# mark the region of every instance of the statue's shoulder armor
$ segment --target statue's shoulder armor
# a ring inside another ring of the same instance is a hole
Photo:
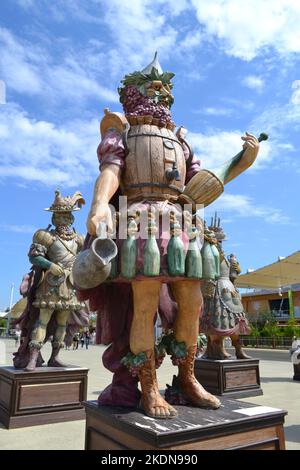
[[[46,247],[47,248],[48,248],[52,245],[55,240],[55,236],[49,231],[47,230],[41,229],[36,231],[33,237],[33,243],[37,243]]]
[[[104,116],[101,121],[100,124],[100,131],[102,139],[104,135],[108,129],[112,128],[118,130],[122,135],[128,126],[129,128],[129,123],[124,115],[118,112],[110,112],[108,108],[104,108]]]

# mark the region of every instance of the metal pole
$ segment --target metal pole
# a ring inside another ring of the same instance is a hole
[[[9,328],[11,319],[11,312],[13,304],[13,300],[14,288],[15,287],[14,283],[12,283],[11,288],[10,298],[9,309],[7,321],[6,335],[8,336],[9,332]]]

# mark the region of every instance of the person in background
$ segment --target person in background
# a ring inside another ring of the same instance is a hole
[[[76,333],[73,338],[73,350],[78,349],[79,341],[79,333]]]
[[[96,331],[94,330],[91,335],[92,344],[95,345],[96,343]]]
[[[15,347],[18,347],[20,343],[21,334],[21,330],[20,329],[16,329],[15,334]]]
[[[84,333],[85,343],[85,344],[87,350],[89,345],[90,339],[90,335],[89,331],[87,331]]]

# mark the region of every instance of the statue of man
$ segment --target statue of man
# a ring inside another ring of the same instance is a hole
[[[45,341],[52,336],[52,353],[47,366],[56,367],[62,367],[66,366],[58,359],[59,351],[64,346],[67,324],[71,335],[76,328],[87,325],[86,307],[84,303],[77,300],[72,277],[72,267],[77,253],[81,250],[85,238],[77,233],[73,227],[74,219],[72,212],[80,209],[84,201],[81,193],[77,191],[72,197],[62,197],[60,191],[56,191],[54,203],[46,211],[53,212],[52,223],[55,228],[50,230],[51,225],[46,229],[41,229],[35,232],[28,256],[33,268],[27,282],[27,306],[22,316],[18,322],[22,329],[22,343],[14,358],[15,367],[20,368],[25,367],[25,371],[33,371],[37,365],[42,365],[43,361],[40,351]],[[74,314],[78,318],[73,318]]]
[[[251,330],[248,323],[242,302],[241,297],[234,284],[241,271],[239,264],[234,254],[231,254],[227,259],[223,250],[222,243],[226,240],[226,236],[220,224],[220,219],[216,213],[208,229],[212,237],[210,241],[215,243],[219,254],[219,271],[209,280],[202,281],[202,292],[204,299],[203,314],[200,321],[201,329],[208,337],[208,343],[203,358],[217,360],[228,359],[230,356],[226,351],[224,347],[224,338],[229,336],[236,351],[236,355],[237,359],[249,359],[242,348],[241,342],[239,338],[239,334],[249,334]]]
[[[173,363],[177,365],[180,388],[187,402],[194,406],[216,408],[220,406],[219,400],[204,389],[195,378],[193,370],[196,351],[202,298],[200,286],[201,273],[196,260],[188,255],[189,239],[181,229],[179,221],[183,202],[198,203],[200,199],[195,195],[199,188],[207,199],[201,202],[208,204],[215,198],[216,191],[251,165],[257,156],[260,142],[252,135],[246,134],[243,138],[245,151],[214,172],[202,170],[189,145],[185,140],[182,127],[175,136],[173,132],[175,126],[169,110],[173,102],[171,79],[175,74],[163,72],[156,55],[152,63],[140,72],[135,72],[124,77],[119,92],[125,115],[107,112],[100,125],[102,138],[98,151],[101,173],[96,181],[93,199],[87,223],[91,241],[96,237],[100,223],[106,223],[109,229],[113,226],[111,204],[116,205],[116,195],[126,196],[128,204],[128,234],[126,240],[117,239],[119,256],[114,265],[114,273],[105,283],[108,289],[96,288],[81,291],[81,298],[90,299],[91,310],[98,310],[98,324],[102,329],[97,338],[110,345],[103,357],[104,365],[115,373],[112,385],[99,396],[99,403],[117,405],[128,403],[125,389],[129,383],[122,370],[123,380],[118,379],[117,374],[121,370],[119,352],[127,354],[121,361],[139,379],[141,386],[141,406],[147,415],[156,418],[169,418],[177,415],[177,411],[160,395],[155,370],[154,320],[158,309],[162,315],[176,310],[171,335],[166,344],[166,352],[172,356]],[[133,237],[144,211],[148,211],[148,239]],[[168,234],[156,223],[170,215],[170,230]],[[168,293],[162,299],[162,291],[168,285]],[[122,334],[129,342],[119,343]],[[117,390],[124,390],[124,402]],[[216,187],[211,192],[210,187],[215,181]],[[80,287],[80,277],[74,281]],[[121,218],[127,215],[121,210]]]

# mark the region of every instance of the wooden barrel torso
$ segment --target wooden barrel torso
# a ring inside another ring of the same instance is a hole
[[[172,131],[166,128],[160,128],[155,125],[143,125],[131,126],[128,135],[128,145],[129,153],[126,158],[125,169],[122,176],[121,183],[123,194],[127,196],[129,200],[148,199],[171,199],[179,196],[183,190],[186,176],[186,164],[182,146]],[[166,176],[166,170],[172,169],[174,162],[179,173],[179,180],[168,180]]]

